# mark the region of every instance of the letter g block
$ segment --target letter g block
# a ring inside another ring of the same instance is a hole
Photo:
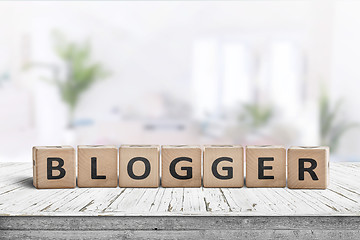
[[[177,145],[167,145],[162,147],[161,153],[162,159],[162,177],[161,182],[163,187],[201,187],[201,149],[199,146]]]
[[[75,188],[76,184],[75,155],[75,151],[73,147],[69,146],[37,146],[33,148],[33,184],[36,188],[41,189],[68,188]]]
[[[243,187],[244,183],[243,152],[243,148],[239,145],[208,145],[204,146],[203,161],[204,161],[203,168],[203,183],[204,187],[222,187],[226,188],[233,187]]]

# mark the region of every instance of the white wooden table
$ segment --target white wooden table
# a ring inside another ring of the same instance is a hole
[[[32,163],[0,163],[0,238],[50,238],[55,237],[68,238],[124,238],[128,237],[143,238],[242,238],[246,237],[268,239],[279,237],[300,237],[304,239],[336,239],[340,237],[360,239],[360,163],[330,163],[330,187],[326,190],[293,190],[286,188],[184,188],[85,188],[37,190],[32,185]]]

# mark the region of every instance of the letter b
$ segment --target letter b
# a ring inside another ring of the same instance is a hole
[[[45,189],[74,188],[76,185],[76,176],[75,153],[75,149],[70,146],[34,146],[32,150],[33,150],[33,184],[36,188],[41,189]]]
[[[61,167],[65,166],[64,165],[64,160],[60,158],[47,158],[47,179],[60,179],[64,177],[66,173],[65,169]],[[53,174],[53,170],[55,170],[59,171],[59,174],[55,176]],[[53,164],[53,162],[58,162],[58,165],[54,167]]]

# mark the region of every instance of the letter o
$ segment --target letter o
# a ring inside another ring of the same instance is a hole
[[[128,175],[133,179],[140,180],[144,179],[149,176],[151,170],[151,166],[149,160],[143,157],[134,157],[136,158],[132,158],[128,163],[127,168]],[[133,166],[135,162],[136,162],[139,161],[143,162],[145,166],[145,170],[143,174],[139,176],[135,175],[133,171]]]

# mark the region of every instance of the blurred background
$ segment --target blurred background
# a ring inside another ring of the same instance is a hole
[[[31,147],[35,145],[122,144],[242,144],[323,145],[331,146],[331,161],[360,161],[360,113],[358,109],[360,82],[360,2],[343,0],[293,1],[268,1],[185,1],[29,2],[0,2],[0,161],[31,161]]]

